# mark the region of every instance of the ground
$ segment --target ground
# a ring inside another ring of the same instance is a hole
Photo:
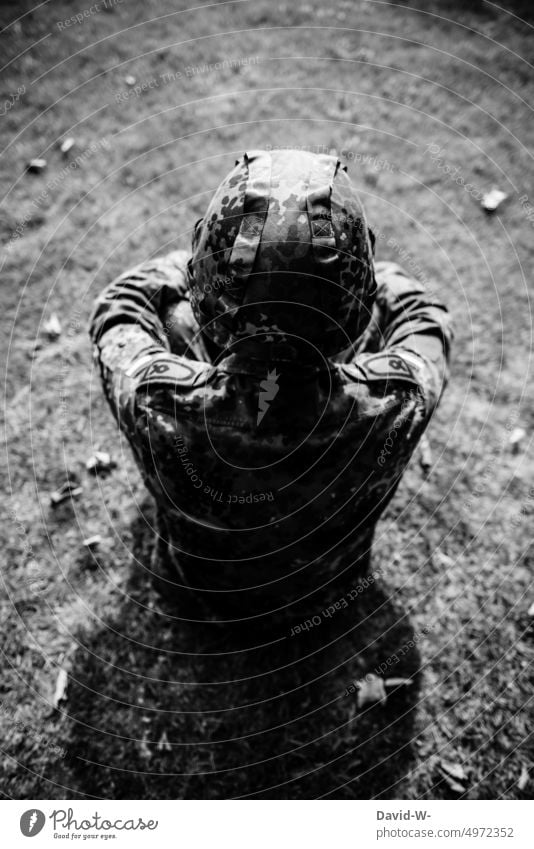
[[[525,798],[534,787],[532,740],[532,565],[533,463],[528,451],[532,431],[530,278],[534,248],[531,94],[532,66],[527,62],[534,18],[530,3],[382,2],[232,0],[188,9],[182,1],[100,3],[17,3],[1,6],[4,69],[1,89],[2,167],[0,208],[3,351],[6,363],[6,438],[1,606],[2,638],[0,791],[5,798],[451,798]],[[152,255],[189,245],[192,227],[220,179],[243,150],[276,145],[336,150],[360,189],[377,241],[377,258],[401,261],[450,307],[456,331],[449,387],[429,429],[434,468],[425,476],[416,457],[378,529],[374,560],[379,575],[350,606],[303,635],[270,637],[214,624],[201,626],[156,593],[148,579],[150,501],[104,402],[92,364],[86,325],[93,298],[116,273]],[[392,693],[386,702],[359,709],[348,685],[375,669],[414,681]],[[68,473],[77,474],[84,492],[76,501],[51,509],[50,494]],[[96,446],[110,451],[119,467],[105,479],[90,477],[84,463]],[[493,216],[483,213],[479,198],[495,185],[509,196]],[[456,791],[441,776],[440,760],[462,765],[467,777]],[[67,698],[52,706],[59,669],[68,672]],[[44,326],[53,312],[61,319],[62,335],[50,340]],[[43,173],[27,173],[24,166],[35,156],[48,160]],[[98,532],[103,542],[92,556],[81,541]],[[526,434],[515,453],[509,439],[519,426]],[[57,143],[71,135],[77,143],[65,156]]]

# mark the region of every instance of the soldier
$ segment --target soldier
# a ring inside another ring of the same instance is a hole
[[[244,618],[280,612],[368,569],[374,526],[392,496],[440,397],[445,383],[451,334],[446,308],[428,299],[423,287],[392,263],[373,263],[374,238],[346,169],[332,156],[281,150],[246,153],[216,191],[204,217],[195,225],[191,255],[181,250],[138,267],[111,283],[97,301],[90,327],[107,399],[157,505],[157,542],[153,565],[164,587],[185,587],[210,603]]]

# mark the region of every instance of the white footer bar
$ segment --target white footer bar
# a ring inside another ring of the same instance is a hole
[[[385,802],[363,801],[148,801],[128,800],[106,801],[71,801],[29,800],[2,802],[0,808],[2,845],[6,847],[41,847],[69,845],[171,847],[178,849],[315,849],[364,849],[371,846],[416,848],[439,847],[508,847],[512,849],[533,849],[534,803],[527,801],[396,801]]]

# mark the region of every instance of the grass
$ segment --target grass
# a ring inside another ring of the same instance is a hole
[[[127,2],[66,28],[57,25],[84,7],[61,2],[39,6],[17,2],[0,9],[2,27],[22,16],[3,36],[9,63],[3,74],[2,99],[24,84],[25,92],[3,117],[0,229],[3,242],[1,339],[6,365],[6,436],[3,547],[0,792],[13,798],[269,798],[448,798],[454,794],[438,776],[440,759],[463,764],[469,775],[465,796],[480,799],[531,797],[534,778],[519,790],[522,767],[534,772],[532,744],[532,566],[533,460],[528,450],[534,414],[530,393],[532,227],[518,198],[534,196],[530,152],[533,132],[528,103],[533,68],[526,62],[533,18],[529,3],[494,4],[349,2],[295,4],[250,0],[186,9],[184,4],[161,0],[154,9]],[[192,614],[159,598],[148,579],[151,506],[127,449],[114,428],[93,369],[85,325],[94,296],[119,271],[154,254],[189,245],[191,228],[220,179],[243,149],[272,145],[335,147],[359,186],[378,241],[379,258],[400,259],[388,239],[395,238],[454,315],[456,335],[450,385],[429,431],[436,466],[427,480],[414,461],[378,529],[373,565],[382,575],[352,606],[303,636],[266,635],[184,619]],[[386,705],[358,711],[346,687],[398,653],[393,675],[413,677],[414,685],[390,696]],[[494,217],[485,216],[472,194],[448,176],[444,166],[459,170],[478,192],[499,185],[510,197]],[[95,446],[108,448],[120,465],[105,481],[88,477],[83,464]],[[79,475],[83,497],[52,511],[48,497],[68,471]],[[55,711],[52,702],[59,667],[69,671],[68,699]],[[48,342],[42,325],[54,310],[62,319],[63,335]],[[260,61],[188,74],[187,67],[254,57]],[[72,134],[77,140],[69,161],[83,156],[74,169],[58,150],[57,141]],[[518,454],[511,453],[509,435],[516,424],[528,432]],[[42,175],[25,174],[26,161],[41,155],[49,162]],[[104,541],[92,556],[81,541],[98,532]],[[129,74],[148,85],[138,96],[124,81]],[[440,147],[441,168],[427,150],[431,143]]]

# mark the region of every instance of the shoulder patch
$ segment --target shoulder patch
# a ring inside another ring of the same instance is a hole
[[[134,380],[137,388],[144,386],[153,388],[160,387],[191,387],[199,385],[205,382],[212,368],[209,364],[195,361],[167,353],[163,353],[155,355],[150,355],[139,360],[132,365],[128,371],[128,376]]]
[[[420,385],[422,378],[421,371],[424,365],[416,356],[406,352],[384,352],[367,356],[358,357],[353,365],[357,366],[361,373],[363,381],[394,381],[401,380]]]

